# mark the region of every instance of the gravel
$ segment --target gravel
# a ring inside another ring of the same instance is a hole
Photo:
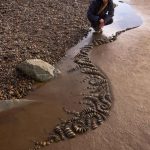
[[[20,72],[16,71],[16,65],[23,61],[27,59],[32,59],[39,58],[53,65],[54,65],[64,56],[66,51],[73,46],[78,43],[87,32],[89,27],[89,25],[86,16],[86,12],[89,4],[89,0],[20,0],[0,0],[0,63],[0,100],[3,100],[15,98],[21,98],[27,95],[32,89],[32,85],[36,83],[31,79],[21,74]]]

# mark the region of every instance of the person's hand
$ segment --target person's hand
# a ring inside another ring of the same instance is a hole
[[[99,20],[100,24],[100,28],[103,28],[105,24],[104,23],[104,19],[101,19]]]

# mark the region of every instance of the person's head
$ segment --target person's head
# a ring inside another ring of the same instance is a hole
[[[104,5],[105,4],[108,3],[109,0],[103,0]]]

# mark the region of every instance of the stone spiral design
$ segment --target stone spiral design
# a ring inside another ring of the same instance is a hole
[[[79,112],[73,111],[67,110],[69,109],[64,108],[64,111],[68,114],[72,115],[72,118],[67,120],[63,121],[54,128],[52,133],[50,134],[49,135],[45,141],[41,141],[39,142],[35,141],[34,144],[33,148],[29,148],[29,150],[37,150],[43,147],[50,145],[51,143],[55,143],[67,139],[75,138],[78,135],[84,134],[90,130],[94,130],[95,129],[103,123],[109,115],[112,104],[112,97],[108,78],[107,77],[103,72],[92,63],[88,56],[89,53],[91,49],[95,46],[96,46],[108,43],[115,41],[120,34],[128,30],[132,29],[134,28],[130,28],[125,30],[117,32],[115,35],[105,39],[100,39],[94,40],[91,44],[87,45],[80,49],[80,53],[74,58],[74,62],[79,66],[81,73],[85,74],[89,76],[89,80],[88,82],[91,87],[92,85],[92,89],[89,93],[89,95],[84,95],[81,104],[87,105],[84,109]]]

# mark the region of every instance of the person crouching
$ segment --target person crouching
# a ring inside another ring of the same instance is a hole
[[[102,28],[106,25],[111,24],[113,22],[114,10],[113,1],[111,0],[93,0],[90,5],[87,12],[87,17],[91,24],[91,27],[97,32],[102,32]]]

